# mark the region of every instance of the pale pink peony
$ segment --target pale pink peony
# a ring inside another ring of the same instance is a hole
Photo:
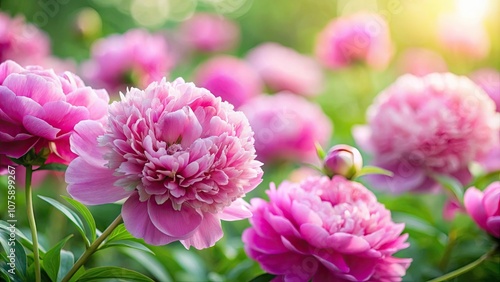
[[[378,202],[374,194],[359,183],[349,181],[339,175],[332,178],[311,176],[300,183],[283,182],[277,189],[271,183],[271,188],[267,193],[271,202],[256,198],[251,200],[253,217],[249,219],[252,226],[243,232],[242,238],[248,255],[259,263],[266,272],[277,275],[274,281],[337,281],[401,281],[412,259],[392,257],[394,253],[409,246],[407,242],[408,234],[400,235],[404,228],[404,223],[397,224],[392,221],[390,211]]]
[[[207,13],[198,13],[182,23],[179,29],[180,40],[189,48],[199,51],[208,52],[212,52],[227,51],[235,47],[238,43],[240,36],[240,30],[236,23],[219,15]]]
[[[377,14],[364,12],[360,12],[355,14],[335,19],[330,22],[322,31],[319,35],[316,44],[316,55],[319,61],[331,69],[339,69],[351,66],[357,62],[362,62],[376,69],[384,69],[389,63],[393,53],[393,48],[387,23],[384,19]]]
[[[106,114],[109,98],[106,90],[95,90],[84,85],[79,77],[69,72],[57,75],[51,70],[46,70],[36,66],[32,66],[24,68],[12,61],[6,61],[0,65],[0,132],[0,153],[12,158],[20,158],[33,148],[37,153],[44,148],[50,148],[51,151],[46,163],[56,162],[66,164],[77,156],[71,152],[69,140],[76,124],[83,120],[90,120],[103,121]]]
[[[467,212],[477,224],[481,228],[496,238],[500,238],[500,182],[498,181],[489,185],[483,192],[474,187],[467,189],[464,198],[464,204]]]
[[[19,16],[12,18],[7,14],[0,12],[0,62],[3,62],[7,60],[13,60],[22,65],[38,65],[43,64],[44,60],[50,55],[50,42],[48,36],[43,32],[33,25],[26,23],[23,17]]]
[[[488,56],[490,49],[490,41],[486,30],[480,21],[475,21],[453,14],[445,14],[440,17],[438,24],[438,41],[446,52],[450,52],[462,58],[467,57],[473,59],[482,59]]]
[[[263,85],[258,73],[249,65],[244,61],[234,57],[228,56],[219,56],[211,59],[200,65],[196,72],[194,81],[199,86],[207,89],[216,96],[221,97],[223,101],[227,101],[232,104],[237,108],[242,105],[251,98],[262,93]]]
[[[213,246],[223,235],[220,220],[236,220],[252,216],[241,197],[261,183],[261,163],[254,160],[255,156],[253,133],[244,114],[233,110],[231,105],[216,98],[208,91],[178,79],[171,83],[163,81],[151,83],[144,91],[132,88],[118,101],[110,105],[108,125],[103,127],[100,123],[88,121],[77,125],[76,134],[71,138],[73,151],[79,155],[69,166],[65,175],[70,195],[85,204],[92,205],[110,203],[127,198],[122,209],[122,216],[126,227],[134,237],[142,238],[149,244],[162,245],[179,240],[187,248],[193,246],[198,249]]]
[[[290,48],[274,43],[264,43],[251,50],[247,56],[248,61],[259,73],[265,82],[272,90],[277,92],[282,91],[289,91],[293,93],[308,96],[313,96],[318,94],[322,91],[324,82],[324,76],[322,70],[315,60],[305,55],[303,55]]]
[[[354,136],[358,144],[367,151],[373,154],[374,164],[394,172],[394,177],[380,176],[373,176],[374,185],[395,193],[410,191],[429,191],[438,187],[432,177],[433,174],[442,174],[455,177],[465,185],[471,178],[468,166],[471,162],[480,158],[499,142],[498,130],[500,125],[498,116],[495,111],[493,102],[482,89],[467,78],[448,73],[440,74],[435,73],[422,77],[407,75],[402,76],[392,85],[380,94],[368,111],[368,125],[354,128]]]
[[[311,102],[300,96],[289,93],[283,92],[273,95],[262,95],[254,98],[240,108],[248,118],[251,125],[255,132],[255,146],[257,151],[258,159],[262,161],[283,160],[307,162],[319,161],[316,155],[316,151],[315,142],[325,146],[329,140],[332,132],[332,124],[328,117],[324,114],[319,106]]]
[[[132,86],[144,88],[154,81],[158,81],[167,75],[174,64],[174,59],[167,44],[166,40],[162,35],[156,34],[151,34],[144,30],[139,29],[135,29],[121,35],[115,34],[99,40],[92,46],[91,55],[91,59],[83,64],[82,71],[86,77],[93,85],[106,88],[109,92],[125,91],[127,86]]]
[[[445,61],[440,54],[433,51],[427,49],[417,48],[410,48],[403,52],[399,59],[398,65],[398,69],[399,73],[404,74],[412,74],[418,76],[424,76],[431,73],[436,72],[447,72],[447,65]]]

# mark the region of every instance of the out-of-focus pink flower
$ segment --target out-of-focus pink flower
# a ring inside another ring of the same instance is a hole
[[[285,47],[276,43],[265,43],[250,51],[247,57],[248,62],[255,67],[267,85],[273,90],[277,92],[282,91],[288,91],[307,96],[313,96],[318,94],[322,91],[324,80],[323,73],[320,67],[315,60],[307,56],[301,54],[290,48]]]
[[[70,151],[69,139],[74,130],[74,125],[83,120],[89,120],[104,121],[109,100],[106,90],[95,90],[84,85],[79,77],[69,72],[65,72],[58,76],[51,70],[47,70],[34,66],[24,68],[12,61],[6,61],[0,65],[0,117],[0,153],[12,158],[20,158],[33,148],[37,154],[40,150],[50,148],[50,154],[46,162],[69,163],[76,155]]]
[[[88,121],[76,125],[76,133],[71,140],[72,150],[80,156],[70,163],[66,173],[69,194],[86,205],[110,203],[127,198],[122,209],[122,215],[126,227],[134,237],[143,238],[148,244],[161,245],[179,240],[187,248],[193,246],[198,249],[213,246],[223,235],[220,220],[237,220],[251,216],[246,203],[240,198],[260,184],[262,174],[261,163],[255,160],[253,133],[243,113],[235,111],[231,105],[216,98],[207,90],[178,79],[172,83],[164,81],[151,83],[144,91],[132,87],[121,100],[110,105],[108,126],[103,127],[100,123]]]
[[[209,52],[227,51],[233,48],[238,44],[240,36],[239,28],[236,23],[219,15],[207,13],[197,13],[181,24],[179,31],[182,41],[190,48],[198,51]]]
[[[328,152],[323,162],[323,167],[326,173],[330,177],[334,175],[341,175],[349,179],[356,175],[362,168],[363,162],[362,157],[360,153],[357,149],[353,147],[348,145],[340,144],[332,147]]]
[[[196,72],[194,81],[198,86],[206,88],[215,95],[232,104],[237,108],[242,105],[251,98],[262,93],[263,85],[258,73],[249,65],[244,61],[234,57],[228,56],[219,56],[209,60],[200,66]]]
[[[115,34],[103,39],[98,40],[92,47],[91,54],[91,59],[83,64],[82,71],[86,77],[93,85],[106,88],[110,92],[124,91],[127,86],[132,86],[144,88],[154,81],[158,81],[167,75],[174,64],[174,59],[167,44],[166,40],[162,35],[156,34],[151,34],[144,30],[136,29],[128,32],[122,35]]]
[[[248,102],[240,108],[248,118],[251,125],[255,132],[255,146],[257,151],[258,159],[264,162],[278,159],[295,161],[308,162],[317,161],[315,141],[324,146],[329,140],[332,130],[332,125],[328,117],[324,114],[319,106],[310,102],[304,98],[290,93],[283,92],[275,95],[263,95],[256,97]]]
[[[484,193],[474,187],[467,189],[464,198],[464,204],[467,212],[477,224],[481,228],[496,238],[500,238],[500,182],[498,181],[489,185],[484,191]]]
[[[33,25],[26,23],[23,17],[19,16],[12,18],[7,14],[0,12],[0,62],[3,62],[7,60],[13,60],[22,65],[40,65],[50,53],[50,42],[48,36],[43,32]]]
[[[469,19],[453,14],[447,14],[440,17],[438,24],[438,40],[442,47],[448,52],[456,53],[456,55],[468,57],[474,59],[482,59],[488,56],[490,49],[490,41],[486,30],[480,21],[472,21]]]
[[[418,76],[424,76],[431,73],[436,72],[447,72],[447,65],[445,61],[440,54],[430,50],[418,48],[411,48],[404,51],[404,53],[400,56],[398,64],[398,69],[401,74],[412,74]]]
[[[389,63],[393,53],[393,48],[387,23],[384,19],[377,14],[371,13],[361,12],[355,14],[335,19],[328,24],[319,35],[316,45],[316,54],[320,62],[332,69],[338,69],[350,66],[357,62],[363,62],[376,69],[384,69]]]
[[[432,74],[422,77],[407,75],[401,77],[392,85],[380,94],[367,112],[368,126],[355,127],[353,136],[361,147],[374,155],[374,164],[394,172],[394,177],[379,176],[370,176],[374,185],[392,192],[419,191],[428,191],[438,187],[431,174],[442,174],[455,177],[465,184],[470,180],[469,163],[480,158],[499,142],[498,130],[500,125],[493,101],[486,94],[483,90],[467,78],[447,73],[445,74]]]
[[[332,179],[325,177],[310,177],[299,183],[283,182],[277,190],[273,184],[268,192],[270,203],[258,198],[251,200],[253,217],[249,219],[252,226],[244,232],[242,237],[247,254],[259,263],[266,272],[277,275],[277,281],[400,281],[412,259],[393,257],[393,254],[409,245],[406,241],[408,234],[401,235],[405,225],[392,222],[390,211],[384,208],[370,191],[359,183],[349,181],[338,175]]]
[[[475,71],[469,77],[484,90],[496,104],[496,111],[500,113],[500,72],[494,69],[490,68],[486,68]]]
[[[463,211],[463,208],[459,202],[458,202],[454,199],[447,199],[444,205],[443,210],[443,218],[448,221],[452,221],[455,217],[456,213],[460,211]]]

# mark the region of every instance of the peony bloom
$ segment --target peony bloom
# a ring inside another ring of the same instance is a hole
[[[283,92],[272,96],[264,95],[256,97],[240,108],[248,118],[251,125],[255,132],[256,148],[259,160],[263,161],[267,161],[279,159],[295,161],[302,161],[310,162],[317,160],[315,142],[325,145],[329,141],[332,130],[332,125],[328,117],[324,114],[319,106],[310,102],[304,98],[290,93]]]
[[[33,25],[26,23],[23,17],[17,16],[19,17],[12,18],[8,15],[0,12],[0,62],[3,62],[7,60],[13,60],[22,65],[38,65],[43,63],[46,58],[50,55],[50,42],[48,36],[43,32]]]
[[[318,94],[322,91],[324,80],[323,73],[320,67],[315,60],[307,56],[301,54],[290,48],[285,47],[276,43],[265,43],[251,50],[247,56],[248,62],[257,69],[259,73],[267,85],[273,90],[277,92],[282,91],[288,91],[307,96],[313,96]]]
[[[276,189],[272,183],[268,193],[270,203],[258,198],[251,200],[253,215],[250,219],[251,227],[245,230],[242,237],[247,254],[259,263],[266,272],[277,275],[276,281],[339,281],[401,281],[412,259],[392,257],[394,253],[409,246],[406,241],[408,234],[401,235],[405,225],[392,222],[390,211],[378,202],[374,194],[359,183],[349,181],[339,175],[331,179],[325,177],[310,177],[299,183],[284,182]]]
[[[357,62],[364,62],[369,66],[378,69],[384,69],[389,63],[393,53],[393,49],[388,26],[384,19],[377,14],[371,13],[361,12],[352,15],[335,19],[330,22],[319,35],[316,45],[316,54],[319,60],[326,66],[332,69],[339,69],[347,67]]]
[[[354,136],[358,144],[367,151],[373,154],[375,166],[376,165],[394,172],[394,177],[380,176],[373,176],[374,185],[388,188],[391,192],[420,191],[429,191],[437,186],[431,175],[438,173],[455,177],[465,184],[470,180],[469,163],[480,158],[499,142],[499,120],[494,108],[494,104],[484,91],[467,78],[447,73],[445,74],[432,74],[422,77],[407,75],[401,77],[392,85],[380,94],[368,111],[368,126],[357,127],[354,131]]]
[[[198,86],[206,88],[216,96],[221,97],[223,101],[227,101],[232,104],[237,108],[242,105],[251,98],[262,93],[263,85],[258,73],[249,65],[246,62],[234,57],[226,56],[221,56],[212,58],[200,66],[195,75],[195,81]]]
[[[400,56],[398,64],[399,73],[404,74],[408,73],[417,76],[424,76],[431,73],[436,72],[447,72],[447,65],[444,59],[437,53],[430,50],[417,48],[408,49]]]
[[[122,211],[124,223],[131,234],[153,245],[162,245],[179,240],[187,248],[193,246],[198,249],[213,246],[223,235],[220,220],[235,220],[252,216],[241,197],[261,183],[261,163],[254,160],[255,156],[253,133],[244,114],[233,110],[231,105],[216,98],[208,91],[178,79],[171,84],[163,80],[148,86],[144,91],[133,88],[109,107],[109,118],[107,126],[90,121],[77,124],[76,133],[72,138],[72,149],[80,156],[69,164],[66,174],[69,195],[85,204],[94,205],[114,202],[126,198]]]
[[[131,30],[122,35],[115,34],[103,39],[98,40],[92,47],[90,60],[83,64],[83,72],[88,80],[98,87],[103,87],[112,92],[124,91],[127,86],[133,86],[144,88],[154,81],[158,81],[168,74],[174,63],[165,39],[162,35],[153,35],[143,30],[138,29]]]
[[[51,70],[47,70],[34,66],[23,68],[11,60],[0,64],[0,132],[0,153],[10,158],[20,158],[33,149],[37,153],[44,149],[50,148],[47,163],[55,162],[67,164],[76,156],[70,149],[69,140],[76,124],[83,120],[93,120],[102,122],[106,114],[109,98],[106,90],[95,90],[84,85],[80,78],[68,71],[58,76]]]
[[[498,181],[489,185],[483,192],[473,187],[467,189],[464,198],[464,204],[467,212],[477,224],[481,228],[496,238],[500,238],[500,182]]]
[[[236,23],[219,15],[207,13],[198,13],[181,24],[179,31],[182,41],[191,49],[206,52],[212,52],[227,51],[235,47],[238,43],[240,36],[239,28]]]

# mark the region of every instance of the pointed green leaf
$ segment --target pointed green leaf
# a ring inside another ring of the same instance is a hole
[[[357,177],[358,177],[371,174],[379,174],[388,176],[392,177],[393,176],[393,172],[390,171],[379,167],[373,166],[365,166],[354,176]]]
[[[48,275],[52,281],[57,281],[57,279],[60,267],[61,257],[61,251],[63,247],[66,243],[73,235],[69,235],[58,243],[54,247],[47,251],[43,258],[43,267],[45,271]]]
[[[157,281],[168,282],[174,281],[168,273],[166,269],[159,261],[155,256],[145,252],[134,249],[129,248],[125,248],[120,251],[126,254],[137,262],[141,265],[147,270],[155,277]]]
[[[323,160],[326,156],[326,154],[324,150],[320,144],[316,142],[315,145],[317,154],[320,160]]]
[[[67,168],[67,165],[56,163],[52,163],[48,164],[44,164],[38,168],[33,171],[45,170],[58,171],[65,172]]]
[[[134,239],[135,237],[130,234],[126,229],[123,223],[121,224],[115,228],[106,241],[107,242],[117,241],[122,240]]]
[[[86,206],[79,202],[71,198],[64,196],[60,196],[63,198],[69,203],[80,213],[87,224],[88,228],[87,233],[88,238],[90,239],[90,243],[92,243],[96,238],[96,225],[95,220],[89,209]]]
[[[265,273],[253,278],[250,282],[268,282],[275,278],[275,275],[269,274],[270,273]]]
[[[92,281],[105,281],[111,279],[122,279],[126,281],[143,282],[155,282],[152,279],[138,272],[131,270],[123,268],[115,267],[98,267],[92,268],[87,270],[77,281],[79,282]]]
[[[17,239],[13,240],[9,240],[10,238],[10,232],[6,232],[5,230],[1,230],[0,235],[0,243],[5,251],[6,253],[7,259],[10,259],[8,255],[12,255],[11,250],[13,248],[15,257],[14,262],[16,272],[22,280],[26,276],[27,264],[27,256],[23,246]]]
[[[16,228],[16,239],[20,241],[22,245],[30,251],[34,250],[33,249],[33,246],[32,241],[25,236],[20,230]],[[10,233],[9,229],[10,227],[9,223],[6,222],[2,220],[0,220],[0,230],[7,232],[5,233]],[[42,256],[46,252],[44,248],[40,245],[39,246],[39,250]]]
[[[118,241],[106,242],[104,246],[100,248],[102,249],[115,246],[120,247],[126,247],[135,249],[150,253],[154,255],[154,252],[142,244],[138,242],[129,240],[120,240]]]
[[[432,174],[431,177],[435,180],[442,186],[446,189],[451,192],[454,197],[461,203],[463,200],[464,193],[464,189],[462,185],[457,179],[450,176],[437,174]]]
[[[39,195],[38,197],[50,204],[63,213],[70,221],[74,223],[82,237],[89,241],[89,240],[85,235],[85,228],[83,223],[80,217],[73,211],[61,203],[51,198],[46,197]]]
[[[60,266],[57,278],[57,282],[60,282],[69,271],[74,264],[75,262],[73,253],[70,252],[65,250],[61,250],[60,262]]]

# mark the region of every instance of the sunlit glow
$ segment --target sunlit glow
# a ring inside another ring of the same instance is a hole
[[[471,20],[480,20],[484,19],[487,14],[490,7],[490,0],[455,0],[456,4],[456,10],[459,15],[464,18]]]

